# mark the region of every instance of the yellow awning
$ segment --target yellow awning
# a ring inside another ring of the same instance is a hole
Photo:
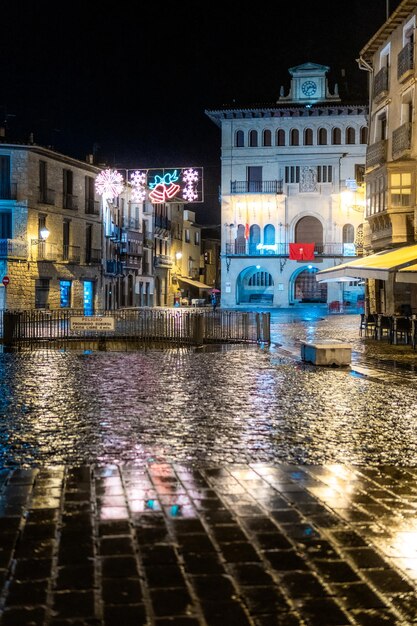
[[[192,279],[179,276],[177,276],[177,278],[179,282],[183,282],[199,289],[208,290],[212,289],[213,288],[199,281],[193,280]]]
[[[405,283],[417,283],[417,264],[414,264],[401,269],[396,273],[396,282]]]
[[[347,263],[319,271],[316,276],[317,281],[324,282],[329,278],[343,277],[362,278],[371,278],[383,280],[387,280],[389,275],[417,262],[417,245],[413,245],[392,249],[364,257],[359,258]]]

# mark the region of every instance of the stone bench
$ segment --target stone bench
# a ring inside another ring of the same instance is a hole
[[[310,362],[316,365],[335,366],[347,365],[351,363],[351,345],[338,340],[323,340],[317,343],[301,342],[301,357],[303,361]]]

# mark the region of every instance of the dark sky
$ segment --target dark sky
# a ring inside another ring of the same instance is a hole
[[[110,6],[89,0],[72,3],[42,0],[13,2],[5,0],[1,10],[0,66],[1,74],[0,118],[4,114],[9,138],[27,139],[29,132],[34,132],[35,143],[51,145],[58,150],[81,159],[94,151],[110,165],[117,167],[160,167],[203,166],[205,170],[205,205],[195,205],[200,223],[220,222],[217,188],[220,174],[220,131],[204,114],[204,110],[226,104],[273,103],[278,99],[281,84],[289,88],[289,67],[309,61],[330,66],[329,78],[352,100],[367,102],[366,77],[355,61],[362,47],[385,21],[388,0],[326,0],[252,3],[249,10],[239,2],[223,0],[150,4],[120,1]],[[398,5],[400,0],[389,0],[391,13]],[[341,68],[346,70],[346,83],[342,84]]]

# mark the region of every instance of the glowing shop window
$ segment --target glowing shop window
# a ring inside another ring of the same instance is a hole
[[[64,280],[60,280],[60,307],[63,308],[67,308],[71,306],[71,281]]]

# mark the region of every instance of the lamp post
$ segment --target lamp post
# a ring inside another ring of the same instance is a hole
[[[39,238],[37,239],[32,239],[31,242],[32,245],[38,245],[44,243],[50,235],[50,231],[45,227],[47,226],[44,226],[40,229],[39,234]]]

